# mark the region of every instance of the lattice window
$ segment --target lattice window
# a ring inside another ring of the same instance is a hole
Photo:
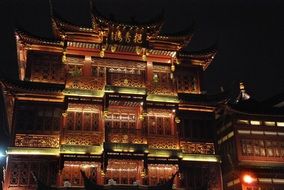
[[[173,134],[172,129],[172,119],[171,117],[161,116],[148,116],[144,121],[144,125],[146,125],[148,129],[148,134],[157,135],[171,135]]]
[[[134,181],[136,181],[136,176],[140,175],[140,173],[142,170],[142,163],[141,161],[131,160],[120,160],[110,159],[108,165],[106,174],[105,183],[108,183],[108,180],[111,179],[115,180],[117,184],[133,184]]]
[[[99,164],[95,163],[88,162],[72,161],[65,161],[63,170],[61,176],[62,174],[62,181],[59,183],[63,186],[64,185],[64,181],[69,181],[71,184],[71,186],[83,186],[84,184],[83,178],[82,177],[80,171],[81,170],[85,171],[86,175],[92,179],[92,180],[97,181],[97,174],[99,170]]]
[[[49,107],[40,106],[34,106],[29,105],[25,106],[19,106],[16,111],[16,130],[19,131],[55,131],[59,130],[60,123],[60,119],[62,111],[61,109]]]
[[[115,112],[115,111],[113,112],[109,112],[107,117],[106,120],[106,126],[112,128],[118,128],[131,129],[135,129],[136,127],[136,114],[134,113],[128,113],[127,110],[124,114],[123,111],[119,112]]]
[[[37,82],[60,83],[64,83],[65,81],[65,70],[64,66],[61,62],[61,57],[60,55],[41,53],[33,53],[28,55],[28,65],[30,66],[31,70],[31,80]]]
[[[56,183],[57,167],[57,162],[55,161],[30,161],[24,160],[22,161],[11,161],[9,166],[7,167],[10,167],[10,186],[28,186],[35,185],[35,182],[31,174],[32,171],[43,183],[47,183],[53,185]],[[50,176],[55,175],[52,177]]]
[[[248,139],[242,139],[241,141],[242,155],[247,156],[251,156],[270,157],[283,157],[284,150],[283,147],[282,142],[270,140],[266,140]]]
[[[181,74],[177,75],[177,84],[178,92],[186,93],[197,92],[199,89],[198,83],[198,79],[197,75],[193,74],[194,73],[190,73],[185,75],[183,74]]]
[[[165,183],[172,175],[172,174],[176,173],[178,167],[177,165],[161,164],[150,164],[148,165],[149,173],[149,185],[156,185],[159,183]]]
[[[82,112],[78,112],[68,111],[67,116],[66,129],[71,130],[77,130],[82,131],[80,130],[87,131],[91,131],[89,130],[97,131],[99,126],[99,115],[98,113]]]

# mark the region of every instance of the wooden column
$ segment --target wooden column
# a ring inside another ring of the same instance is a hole
[[[83,70],[82,72],[83,76],[89,77],[92,76],[92,71],[91,62],[92,64],[91,57],[89,56],[85,56],[85,62],[84,60]]]
[[[146,83],[152,82],[153,78],[153,62],[147,62],[146,69]]]

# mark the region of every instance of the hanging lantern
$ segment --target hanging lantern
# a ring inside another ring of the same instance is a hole
[[[144,119],[144,117],[142,113],[140,116],[139,114],[139,120],[143,121]]]
[[[180,63],[178,59],[176,57],[176,64],[178,64],[179,66]]]
[[[65,63],[67,61],[66,52],[64,50],[62,57],[62,63]]]
[[[105,55],[105,53],[102,49],[99,54],[102,59]]]
[[[137,55],[140,55],[142,51],[142,48],[138,46],[136,46],[136,51]]]
[[[154,73],[153,77],[153,81],[156,82],[160,81],[159,80],[158,75],[157,73]]]
[[[174,74],[172,73],[170,73],[170,79],[173,80],[174,78]]]
[[[171,71],[174,72],[175,70],[175,65],[173,63],[171,66]]]
[[[106,119],[108,116],[108,111],[104,111],[104,118]]]
[[[178,125],[181,121],[180,118],[176,116],[175,119],[175,121]]]
[[[146,54],[143,54],[142,56],[142,60],[145,61],[147,61],[147,57]]]
[[[146,48],[142,48],[142,54],[143,52],[142,59],[143,61],[147,61],[147,56],[148,54]]]
[[[117,45],[115,44],[111,46],[111,52],[114,53],[116,51],[117,47]]]
[[[128,83],[128,79],[124,79],[124,84],[127,85]]]

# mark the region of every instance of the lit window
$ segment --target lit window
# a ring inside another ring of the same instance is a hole
[[[284,127],[284,122],[277,122],[277,126],[280,127]]]
[[[237,122],[240,124],[249,124],[249,121],[247,120],[238,120]]]
[[[252,120],[250,121],[251,125],[260,125],[261,122],[259,121]]]
[[[267,126],[275,126],[275,122],[271,121],[266,121],[263,123]]]

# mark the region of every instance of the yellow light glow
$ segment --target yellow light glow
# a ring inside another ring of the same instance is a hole
[[[102,145],[98,146],[84,146],[68,145],[62,145],[60,148],[60,153],[69,154],[94,154],[99,155],[97,154],[102,154],[103,150],[103,146]]]
[[[55,148],[34,148],[12,147],[8,147],[7,154],[10,155],[53,155],[58,156],[60,152],[59,153],[59,149]]]
[[[85,61],[91,61],[91,56],[85,56]]]
[[[267,126],[275,126],[275,122],[273,121],[266,121],[263,123]]]
[[[215,110],[212,108],[192,108],[194,107],[188,108],[180,107],[179,110],[195,111],[202,112],[212,112]]]
[[[170,96],[156,95],[152,94],[147,96],[147,101],[163,102],[172,103],[179,103],[178,97],[174,96]]]
[[[220,162],[220,158],[218,156],[214,155],[206,155],[190,154],[185,154],[184,153],[183,158],[182,160],[187,161],[194,161],[209,162]]]
[[[250,122],[251,125],[260,125],[262,123],[260,121],[252,120]]]
[[[170,151],[158,150],[150,150],[150,152],[149,156],[152,157],[170,157],[171,156],[171,152]]]
[[[248,184],[252,184],[254,182],[254,178],[250,175],[249,174],[245,174],[242,179],[243,179],[243,182]]]
[[[237,121],[237,123],[242,124],[249,124],[249,121],[247,120],[241,120],[241,119]]]
[[[277,122],[277,126],[280,127],[284,127],[284,122]]]
[[[66,95],[71,96],[88,97],[90,98],[95,97],[103,97],[104,95],[104,91],[102,90],[95,90],[97,91],[91,90],[93,91],[89,90],[85,90],[71,89],[70,89],[67,88],[63,90],[63,93],[66,97]]]

